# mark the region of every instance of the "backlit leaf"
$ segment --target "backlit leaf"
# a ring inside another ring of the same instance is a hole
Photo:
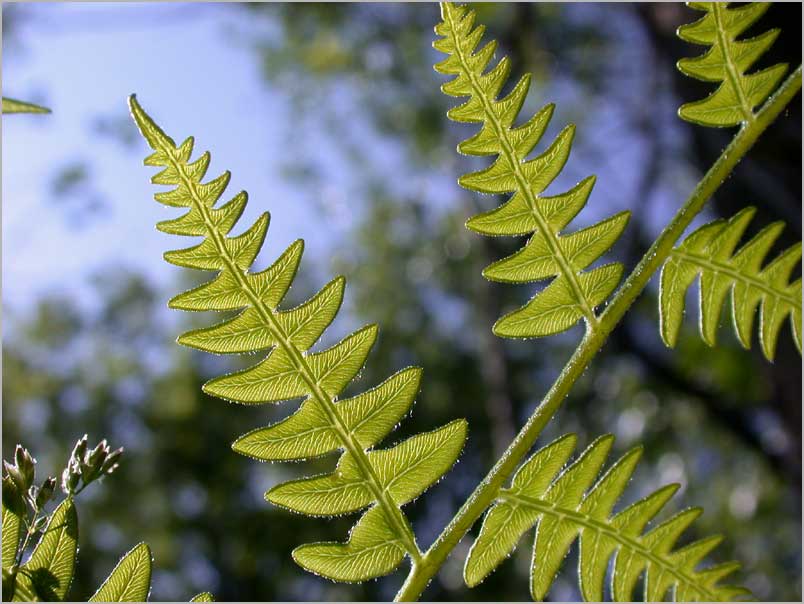
[[[94,602],[141,602],[147,600],[151,585],[152,558],[150,549],[146,543],[140,543],[125,555],[119,562],[108,577],[89,601]]]
[[[405,556],[405,549],[400,543],[395,531],[390,528],[381,508],[373,506],[352,529],[347,543],[319,543],[300,546],[293,551],[293,558],[301,566],[311,572],[336,581],[357,582],[388,574],[394,570]]]
[[[28,561],[21,566],[17,578],[18,590],[21,583],[30,583],[40,599],[48,600],[64,600],[74,576],[76,554],[78,545],[78,523],[76,511],[72,501],[68,497],[52,513],[45,528]]]
[[[16,555],[23,529],[21,517],[10,507],[4,504],[2,508],[2,568],[7,568],[13,565],[15,561]]]

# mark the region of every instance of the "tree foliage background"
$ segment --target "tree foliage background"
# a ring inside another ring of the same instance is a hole
[[[133,62],[146,47],[157,54],[177,31],[212,31],[211,50],[239,60],[228,67],[271,96],[239,95],[243,113],[263,119],[252,137],[234,141],[246,159],[221,152],[202,118],[237,90],[203,81],[216,75],[193,64],[193,48],[184,48],[187,71],[195,77],[196,89],[180,88],[170,70],[143,61],[142,70],[115,74],[134,90],[140,80],[154,83],[144,100],[176,136],[192,134],[252,192],[252,210],[270,209],[275,221],[268,237],[311,241],[294,298],[300,300],[334,272],[346,274],[348,316],[331,330],[343,334],[347,323],[379,322],[380,340],[361,382],[370,385],[407,363],[426,368],[415,414],[402,425],[403,437],[464,415],[470,422],[469,446],[449,477],[410,510],[420,542],[429,544],[511,439],[568,358],[581,332],[533,342],[503,341],[490,333],[495,318],[524,301],[529,289],[489,283],[480,278],[481,268],[517,244],[474,236],[462,226],[467,216],[496,204],[459,189],[454,179],[474,161],[456,156],[454,146],[469,130],[447,123],[431,42],[438,12],[434,5],[262,4],[123,6],[3,6],[3,90],[33,100],[92,97],[94,90],[25,78],[27,66],[72,58],[41,55],[46,39],[90,40],[112,71],[122,56]],[[289,558],[293,546],[311,539],[343,539],[349,520],[310,520],[269,506],[261,496],[268,487],[298,471],[293,465],[262,465],[232,453],[228,444],[246,429],[280,419],[288,410],[230,406],[202,395],[201,383],[238,362],[182,350],[173,341],[190,320],[166,309],[166,299],[190,278],[180,271],[157,273],[163,240],[152,231],[154,208],[122,94],[116,106],[59,115],[3,121],[3,212],[27,219],[3,221],[3,457],[20,441],[38,456],[40,471],[55,473],[83,432],[127,447],[121,468],[80,503],[81,557],[72,598],[89,596],[120,555],[141,539],[152,545],[156,568],[152,599],[181,599],[208,588],[219,600],[390,599],[403,579],[402,573],[362,585],[337,585],[301,572]],[[615,433],[619,452],[641,441],[647,453],[630,489],[634,497],[671,480],[682,483],[682,503],[706,508],[696,531],[728,535],[720,555],[743,561],[745,583],[759,599],[801,599],[801,362],[787,333],[782,338],[776,364],[765,363],[758,348],[744,353],[729,329],[722,329],[718,349],[705,347],[689,316],[677,351],[665,350],[658,335],[655,286],[642,297],[541,439],[577,430],[582,444],[605,432]],[[674,62],[699,50],[675,40],[674,29],[694,15],[680,4],[603,5],[479,5],[480,16],[521,71],[533,71],[537,82],[528,104],[558,103],[553,131],[570,121],[578,124],[575,150],[556,190],[593,171],[599,179],[585,220],[631,208],[634,218],[614,253],[630,267],[726,143],[731,133],[688,126],[674,115],[682,99],[701,98],[709,89],[676,73]],[[707,218],[731,214],[750,202],[761,209],[754,228],[781,218],[789,226],[777,250],[801,237],[801,114],[799,101],[768,132],[710,204]],[[429,599],[517,600],[527,597],[528,551],[519,551],[479,588],[465,589],[460,571],[469,543],[465,538],[425,596]],[[801,61],[801,5],[774,5],[758,27],[782,26],[783,34],[763,64]],[[37,230],[37,213],[13,193],[31,187],[58,227],[49,234],[52,253],[39,253],[43,272],[19,267],[32,253],[23,228]],[[69,142],[63,123],[71,122],[83,138],[125,159],[126,182],[142,182],[142,188],[109,186],[113,161]],[[116,257],[111,226],[123,211],[135,236],[144,238],[139,263]],[[103,259],[82,276],[58,270],[76,242],[91,241],[93,255]],[[45,171],[18,168],[49,139],[61,140]],[[578,598],[570,564],[551,594],[555,600]],[[184,107],[179,124],[159,108],[168,101]],[[230,115],[218,112],[215,127],[225,132]],[[115,31],[144,44],[125,46]],[[289,229],[300,222],[309,222],[307,233]],[[103,71],[92,76],[100,89],[105,83]],[[31,281],[46,274],[48,288]]]

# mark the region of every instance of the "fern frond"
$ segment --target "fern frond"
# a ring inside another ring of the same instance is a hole
[[[236,315],[212,327],[187,332],[178,339],[181,344],[209,352],[225,354],[266,351],[266,358],[250,368],[206,382],[204,392],[238,403],[263,404],[303,398],[299,410],[284,421],[246,433],[232,445],[235,451],[262,461],[298,460],[343,451],[336,468],[331,474],[287,482],[269,490],[265,498],[292,511],[317,516],[329,516],[366,510],[345,544],[322,543],[300,546],[292,557],[307,570],[340,581],[361,581],[391,572],[407,554],[416,562],[421,556],[410,525],[400,508],[434,484],[456,462],[466,438],[466,422],[458,419],[433,432],[417,435],[388,449],[375,449],[410,409],[419,387],[421,368],[405,368],[370,391],[339,401],[340,392],[359,374],[378,334],[376,325],[364,327],[322,352],[309,352],[335,317],[343,299],[345,280],[339,276],[306,302],[292,309],[278,309],[295,276],[304,246],[300,240],[292,244],[268,269],[253,273],[250,269],[266,235],[269,219],[267,213],[241,235],[229,235],[247,203],[245,191],[219,207],[215,206],[229,182],[229,173],[202,184],[210,157],[207,152],[192,162],[193,138],[177,146],[130,97],[131,114],[154,152],[144,163],[165,168],[151,179],[153,183],[176,186],[170,191],[154,195],[158,202],[188,210],[182,217],[157,224],[163,232],[205,238],[199,245],[165,254],[165,260],[181,266],[218,272],[211,281],[171,299],[169,307],[198,311],[240,311]]]
[[[691,2],[687,5],[694,9],[707,12],[705,16],[693,23],[679,27],[677,33],[681,39],[695,44],[711,46],[710,50],[700,57],[680,59],[677,64],[678,69],[686,75],[708,82],[720,82],[719,87],[710,95],[704,99],[682,105],[679,110],[679,116],[688,121],[706,126],[729,127],[754,119],[753,109],[764,102],[777,87],[788,68],[787,64],[778,64],[751,74],[745,74],[770,47],[779,35],[780,30],[773,29],[752,38],[741,40],[736,39],[762,16],[771,4],[766,2],[757,2],[731,9],[726,2]]]
[[[716,333],[723,305],[731,290],[731,313],[736,333],[743,347],[750,348],[752,327],[757,306],[760,306],[759,338],[762,350],[768,360],[773,360],[780,331],[785,320],[789,315],[795,344],[801,353],[801,278],[790,282],[791,273],[801,259],[801,242],[793,245],[763,267],[767,254],[783,229],[783,222],[770,224],[736,252],[736,247],[755,213],[755,208],[747,207],[727,221],[717,220],[700,227],[675,248],[663,267],[660,284],[660,329],[663,340],[670,347],[674,348],[683,319],[686,291],[700,274],[699,317],[700,332],[707,345],[716,345]]]
[[[2,97],[2,114],[21,113],[51,113],[51,110],[45,107],[31,103],[21,101],[6,97]]]
[[[635,586],[644,572],[644,600],[661,601],[671,589],[674,600],[727,601],[749,594],[744,588],[718,583],[738,568],[736,562],[696,570],[700,562],[721,541],[720,537],[705,538],[678,549],[672,549],[679,537],[701,512],[699,508],[687,509],[646,531],[646,527],[672,497],[679,485],[668,485],[612,515],[613,508],[624,491],[641,455],[641,447],[632,449],[615,462],[600,479],[595,482],[615,439],[610,435],[598,438],[571,465],[565,466],[576,446],[576,436],[570,433],[544,447],[523,464],[514,476],[509,488],[501,490],[496,501],[486,514],[479,536],[472,546],[464,570],[465,581],[470,587],[478,584],[511,554],[524,533],[536,526],[531,569],[531,593],[534,600],[544,600],[571,545],[579,537],[579,579],[582,595],[586,601],[602,601],[609,560],[614,557],[611,592],[615,601],[631,601]]]
[[[487,267],[483,274],[491,280],[513,283],[526,283],[548,279],[553,280],[523,307],[504,316],[495,323],[494,333],[504,337],[540,337],[565,331],[582,319],[593,325],[598,321],[594,309],[605,301],[619,283],[623,268],[616,262],[583,272],[616,242],[628,222],[629,212],[623,212],[590,227],[567,234],[561,233],[585,205],[595,180],[590,176],[565,193],[549,196],[541,195],[561,171],[569,156],[575,127],[567,126],[546,150],[532,159],[527,158],[542,137],[553,113],[553,105],[547,105],[523,125],[514,126],[530,86],[530,75],[523,76],[506,97],[498,97],[510,74],[510,62],[506,56],[487,71],[496,48],[496,41],[491,41],[477,50],[484,32],[483,25],[474,27],[474,10],[442,2],[442,21],[435,29],[440,38],[432,45],[449,57],[434,66],[439,73],[458,76],[441,87],[446,95],[471,98],[446,114],[454,121],[483,124],[481,130],[458,146],[459,153],[480,156],[497,155],[489,168],[464,175],[458,182],[465,188],[482,193],[513,194],[504,205],[469,219],[467,227],[481,234],[492,236],[532,234],[526,245],[516,253]]]

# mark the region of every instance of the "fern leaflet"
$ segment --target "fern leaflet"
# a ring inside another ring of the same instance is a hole
[[[2,97],[2,114],[21,113],[51,113],[51,110],[45,107],[30,103],[6,97]]]
[[[475,51],[485,31],[482,25],[473,28],[475,15],[473,10],[442,2],[442,21],[435,29],[441,38],[434,42],[434,48],[450,56],[434,67],[439,73],[458,76],[442,86],[443,93],[457,97],[471,97],[467,102],[451,109],[447,115],[454,121],[484,124],[479,132],[458,146],[459,153],[479,156],[498,155],[489,168],[464,175],[458,181],[463,187],[482,193],[513,194],[504,205],[469,219],[467,227],[481,234],[494,236],[533,234],[523,249],[489,266],[482,272],[487,279],[512,283],[524,283],[553,278],[549,285],[523,307],[504,316],[494,324],[494,334],[505,337],[540,337],[565,331],[583,318],[593,327],[598,321],[593,309],[603,303],[618,285],[622,275],[622,266],[617,263],[607,264],[586,272],[581,272],[604,254],[619,238],[629,220],[629,212],[623,212],[590,227],[568,234],[560,233],[585,205],[596,179],[590,176],[565,193],[554,196],[542,196],[543,192],[558,175],[566,162],[572,145],[574,126],[566,127],[546,151],[532,159],[527,158],[544,133],[553,113],[553,105],[547,105],[522,126],[513,127],[530,86],[530,75],[523,76],[507,96],[496,99],[510,74],[510,62],[506,56],[484,74],[496,50],[496,40]]]
[[[376,387],[355,397],[339,400],[339,395],[360,371],[375,340],[378,327],[371,325],[355,332],[324,352],[308,352],[339,312],[346,282],[339,276],[306,302],[292,309],[278,309],[295,276],[304,246],[301,240],[292,243],[273,265],[259,273],[249,271],[266,235],[269,219],[267,212],[240,236],[228,236],[247,203],[245,191],[219,207],[214,207],[229,182],[229,172],[202,184],[210,159],[208,152],[191,162],[193,138],[177,146],[130,97],[131,114],[154,152],[144,163],[165,168],[151,179],[153,183],[177,187],[154,196],[160,203],[189,210],[179,218],[160,222],[156,227],[167,233],[205,238],[196,246],[166,253],[164,259],[176,265],[218,272],[212,281],[172,298],[169,307],[195,311],[242,311],[235,316],[209,328],[192,331],[179,337],[180,344],[215,353],[238,353],[266,350],[268,356],[253,367],[206,382],[204,392],[238,403],[261,404],[303,398],[300,409],[288,419],[243,435],[232,445],[235,451],[262,461],[300,460],[343,450],[334,473],[283,483],[266,492],[267,500],[296,512],[328,517],[368,509],[352,530],[348,543],[321,543],[299,546],[293,553],[294,560],[307,570],[338,581],[361,581],[392,572],[407,554],[415,563],[421,556],[410,525],[400,508],[436,482],[456,462],[466,438],[466,422],[458,419],[432,432],[418,435],[387,449],[373,449],[409,411],[419,387],[421,368],[411,367],[400,371]]]
[[[717,220],[700,227],[676,247],[662,269],[660,285],[660,329],[663,340],[669,346],[674,348],[683,319],[686,291],[700,274],[699,307],[700,331],[705,343],[715,346],[718,323],[726,297],[731,290],[731,313],[736,333],[740,342],[746,349],[750,348],[753,321],[758,304],[760,308],[759,338],[762,350],[768,360],[773,360],[780,331],[785,320],[789,315],[795,344],[801,352],[801,279],[790,282],[791,273],[801,258],[801,242],[791,246],[763,268],[762,263],[783,229],[783,223],[777,222],[766,227],[735,253],[735,249],[755,213],[755,209],[750,207],[744,209],[729,220]]]
[[[704,99],[682,105],[679,110],[679,116],[688,121],[706,126],[729,127],[754,119],[753,109],[766,100],[778,85],[788,68],[787,64],[778,64],[746,76],[746,71],[769,49],[781,31],[773,29],[750,39],[736,39],[763,15],[771,4],[766,2],[753,3],[731,9],[725,2],[690,2],[689,7],[706,12],[705,16],[693,23],[681,26],[677,33],[680,38],[691,43],[712,46],[707,53],[698,57],[681,59],[677,64],[680,71],[689,76],[708,82],[722,82],[716,91]]]
[[[464,576],[469,587],[478,584],[511,553],[524,533],[536,525],[531,571],[531,595],[537,602],[544,599],[572,543],[579,537],[579,579],[582,595],[586,601],[602,601],[609,559],[614,556],[611,591],[615,601],[629,601],[641,575],[645,573],[645,601],[661,601],[670,589],[675,600],[728,601],[749,593],[744,588],[718,583],[740,566],[733,562],[696,570],[700,562],[722,540],[719,536],[701,539],[674,551],[674,543],[702,511],[698,508],[686,509],[644,533],[645,526],[660,512],[679,486],[667,485],[612,516],[612,511],[625,488],[641,456],[641,448],[637,447],[624,455],[594,484],[615,439],[610,435],[597,438],[571,466],[564,467],[576,445],[576,436],[569,433],[534,454],[514,475],[510,488],[501,490],[495,503],[486,514],[480,533],[467,558]]]

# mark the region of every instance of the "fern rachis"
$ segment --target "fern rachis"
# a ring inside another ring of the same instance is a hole
[[[339,277],[306,302],[290,310],[277,309],[295,275],[303,247],[300,240],[290,246],[270,268],[256,274],[249,271],[268,229],[267,213],[240,237],[227,236],[247,201],[243,192],[219,208],[214,207],[229,181],[228,173],[202,185],[209,159],[209,153],[190,163],[193,138],[178,146],[146,115],[133,96],[129,101],[133,117],[154,152],[145,163],[165,168],[152,179],[154,183],[174,185],[178,188],[155,196],[159,202],[189,209],[181,218],[160,223],[160,229],[171,233],[205,237],[200,245],[164,255],[169,262],[198,269],[219,271],[212,281],[174,298],[169,306],[189,310],[241,310],[240,314],[217,325],[185,334],[178,340],[188,346],[225,354],[269,349],[267,359],[246,370],[211,380],[203,387],[206,393],[240,403],[259,404],[303,397],[300,409],[287,420],[243,435],[232,447],[237,451],[261,460],[299,459],[344,450],[334,473],[288,482],[270,489],[265,498],[300,513],[328,516],[368,509],[353,529],[347,544],[328,543],[305,545],[294,550],[294,559],[306,569],[340,581],[358,581],[390,573],[407,554],[415,564],[422,557],[411,528],[400,507],[422,493],[453,465],[465,441],[466,423],[460,419],[429,433],[417,435],[390,448],[379,450],[372,448],[391,431],[410,406],[418,389],[420,370],[412,367],[398,373],[373,389],[344,401],[337,398],[341,391],[359,372],[376,338],[377,326],[365,327],[323,352],[308,352],[334,318],[342,301],[344,281]]]

